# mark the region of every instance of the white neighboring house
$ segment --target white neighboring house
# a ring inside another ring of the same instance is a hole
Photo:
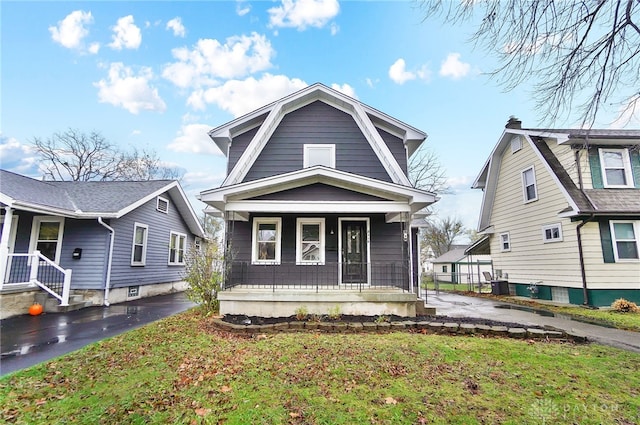
[[[436,279],[441,282],[449,282],[459,284],[465,284],[473,286],[479,283],[487,283],[483,273],[485,272],[492,273],[492,264],[490,255],[482,254],[467,254],[468,245],[454,245],[451,250],[438,257],[433,260],[433,272]]]
[[[489,243],[495,271],[495,278],[508,279],[511,292],[523,296],[531,296],[530,285],[536,283],[536,297],[565,303],[606,306],[621,297],[640,303],[640,130],[574,129],[523,129],[519,120],[511,118],[473,185],[484,192],[478,230]]]

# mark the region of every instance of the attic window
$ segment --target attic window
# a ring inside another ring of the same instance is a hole
[[[319,165],[331,168],[335,168],[335,144],[304,144],[304,150],[303,167],[305,168]]]
[[[158,196],[157,199],[157,206],[156,208],[157,210],[166,214],[168,213],[169,204],[169,200],[165,198]]]
[[[510,142],[511,148],[511,152],[514,153],[522,149],[522,139],[519,137],[515,137],[511,139],[511,144]]]

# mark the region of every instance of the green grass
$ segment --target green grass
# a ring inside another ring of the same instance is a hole
[[[287,424],[482,424],[549,424],[628,424],[640,422],[640,355],[601,346],[476,337],[462,337],[402,332],[386,334],[339,334],[295,333],[252,337],[237,336],[215,331],[196,309],[90,346],[61,358],[0,379],[0,422],[27,424],[42,423],[96,424]]]

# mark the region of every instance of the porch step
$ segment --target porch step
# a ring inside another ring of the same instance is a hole
[[[75,294],[71,294],[69,298],[69,306],[60,306],[59,300],[50,296],[47,297],[44,303],[40,302],[43,306],[46,313],[64,313],[77,310],[88,307],[93,305],[91,301],[85,301],[82,295]]]
[[[425,301],[421,299],[417,299],[415,304],[416,308],[416,316],[431,316],[436,315],[436,308],[431,306],[425,305]]]

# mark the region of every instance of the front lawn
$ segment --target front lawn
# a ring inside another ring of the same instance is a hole
[[[546,424],[631,424],[640,422],[640,355],[597,345],[580,345],[495,338],[451,336],[401,332],[385,334],[325,334],[306,332],[241,337],[214,330],[196,309],[110,339],[55,360],[0,379],[1,420],[8,423],[155,424],[288,424]]]

